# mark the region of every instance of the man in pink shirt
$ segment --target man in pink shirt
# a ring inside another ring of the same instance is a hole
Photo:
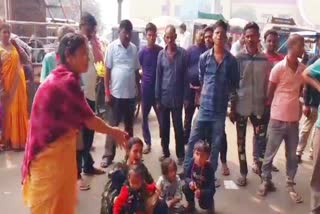
[[[268,139],[262,170],[262,179],[263,181],[259,189],[258,194],[264,196],[270,191],[276,190],[271,180],[272,164],[274,158],[283,140],[285,141],[285,145],[287,164],[287,186],[290,196],[294,202],[298,203],[302,202],[302,197],[294,190],[294,179],[297,171],[298,165],[295,153],[296,151],[299,139],[299,122],[301,115],[301,108],[299,100],[300,95],[303,85],[303,80],[302,73],[306,67],[297,60],[304,52],[304,39],[301,35],[294,34],[289,37],[288,42],[288,54],[284,59],[274,66],[270,74],[268,90],[268,103],[271,103],[271,115],[268,127]]]

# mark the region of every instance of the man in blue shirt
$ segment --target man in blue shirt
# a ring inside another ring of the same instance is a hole
[[[226,35],[228,27],[226,23],[221,20],[214,25],[213,37],[214,47],[201,55],[199,63],[199,76],[202,87],[199,111],[195,124],[192,128],[188,144],[188,148],[186,153],[184,165],[184,173],[188,168],[192,160],[194,145],[200,140],[207,140],[211,147],[211,158],[210,160],[215,172],[217,168],[221,142],[223,137],[227,112],[229,97],[231,98],[232,108],[234,107],[234,103],[239,82],[239,75],[237,62],[234,56],[224,48],[227,37]]]
[[[111,126],[118,126],[122,118],[124,119],[125,131],[131,136],[133,136],[133,128],[135,105],[135,99],[139,90],[138,86],[140,81],[139,74],[139,70],[140,66],[138,60],[138,51],[136,46],[130,42],[133,28],[132,23],[128,20],[124,20],[120,22],[119,33],[119,38],[110,44],[107,51],[105,62],[106,66],[105,83],[105,99],[109,109],[108,121]],[[101,166],[105,168],[111,164],[115,156],[116,148],[113,139],[109,136],[107,136],[105,147],[105,151],[102,159]]]
[[[182,110],[186,87],[187,85],[187,60],[186,51],[182,48],[177,46],[175,42],[177,36],[175,27],[171,25],[166,27],[164,39],[166,43],[166,48],[159,53],[158,58],[157,65],[155,97],[158,106],[160,110],[161,123],[160,127],[161,131],[161,143],[163,151],[163,156],[159,160],[161,161],[170,156],[169,145],[170,137],[170,112],[172,117],[175,134],[176,148],[176,154],[178,158],[178,163],[180,166],[183,162],[185,152],[184,151],[183,124],[182,126]]]
[[[143,116],[142,124],[142,128],[144,140],[147,146],[143,153],[148,154],[151,150],[151,138],[148,121],[148,116],[152,106],[156,114],[156,115],[159,122],[159,111],[156,107],[155,96],[155,91],[156,71],[158,55],[163,48],[155,44],[157,35],[157,27],[152,23],[148,23],[145,31],[148,42],[147,46],[143,47],[139,53],[139,61],[142,68],[142,82],[141,86],[142,96],[142,118]]]

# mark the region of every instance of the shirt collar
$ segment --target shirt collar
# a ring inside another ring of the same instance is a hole
[[[119,38],[116,40],[115,41],[116,45],[122,47],[126,49],[128,49],[131,47],[131,41],[129,44],[127,48],[124,47]]]
[[[176,46],[176,55],[180,55],[180,54],[182,50],[182,48],[177,45]],[[167,44],[164,49],[165,50],[165,54],[167,54]]]
[[[258,52],[257,53],[253,55],[249,54],[249,53],[245,45],[244,45],[242,49],[244,51],[242,52],[248,55],[253,56],[253,57],[258,56],[262,54],[263,54],[259,49],[258,47]]]
[[[228,50],[224,48],[224,58],[223,61],[227,56],[228,58],[230,54],[231,56],[231,54]],[[209,56],[213,56],[214,54],[214,49],[213,46],[210,50],[209,48]]]
[[[296,71],[293,72],[301,71],[300,70],[302,69],[303,71],[303,66],[304,66],[299,60],[298,65]],[[284,64],[286,68],[290,68],[292,70],[289,66],[288,63],[288,59],[286,55],[285,58],[282,60],[284,60]]]

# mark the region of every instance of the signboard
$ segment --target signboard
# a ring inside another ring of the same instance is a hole
[[[272,24],[287,25],[296,25],[296,24],[293,18],[288,19],[275,17],[272,17],[271,22]]]

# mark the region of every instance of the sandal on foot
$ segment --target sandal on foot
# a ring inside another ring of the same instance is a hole
[[[230,175],[230,171],[228,167],[222,167],[222,175],[225,176],[229,176]]]
[[[83,180],[84,179],[79,179],[78,182],[78,186],[81,191],[85,191],[90,190],[90,185]]]
[[[287,189],[289,193],[290,198],[296,203],[302,203],[303,201],[302,197],[295,191],[294,187],[295,183],[292,181],[287,181]]]
[[[267,187],[265,183],[262,183],[259,187],[258,192],[257,190],[257,195],[262,196],[263,197],[267,195],[268,191]]]
[[[107,168],[112,164],[112,160],[108,158],[103,158],[100,164],[100,167],[103,168]]]
[[[273,182],[270,181],[268,184],[267,189],[268,187],[268,192],[275,192],[276,190],[276,188]]]
[[[143,150],[143,154],[149,154],[151,151],[151,146],[147,146],[146,149]]]
[[[272,171],[275,172],[279,172],[279,170],[276,166],[272,165]]]
[[[260,165],[259,162],[255,162],[252,167],[252,172],[256,174],[260,177],[261,177],[261,168],[262,162]]]
[[[247,181],[246,177],[242,176],[240,177],[236,180],[236,184],[241,187],[243,187],[247,185]]]
[[[296,203],[302,203],[303,201],[302,197],[296,192],[295,191],[291,191],[290,193],[289,191],[289,195],[292,200]]]

